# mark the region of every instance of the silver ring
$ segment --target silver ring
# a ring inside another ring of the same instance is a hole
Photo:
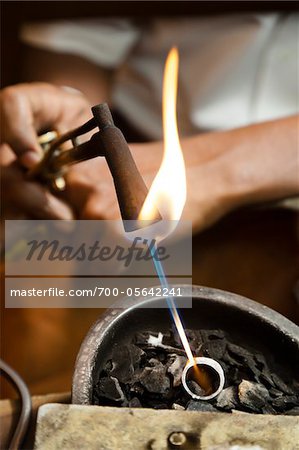
[[[194,366],[193,362],[189,361],[185,367],[182,374],[182,382],[183,386],[186,391],[193,399],[202,400],[209,400],[216,397],[223,389],[225,381],[224,371],[221,366],[218,362],[211,358],[203,357],[195,357],[194,360],[197,366],[208,366],[212,368],[217,374],[219,378],[219,385],[216,391],[209,395],[205,396],[201,396],[192,392],[189,388],[187,384],[187,374],[190,369]]]

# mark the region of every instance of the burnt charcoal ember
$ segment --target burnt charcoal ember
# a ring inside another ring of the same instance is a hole
[[[104,377],[99,380],[97,387],[98,396],[106,399],[115,401],[116,402],[121,402],[125,400],[125,397],[118,380],[116,378],[112,377]]]
[[[191,411],[210,412],[219,412],[213,405],[205,401],[200,401],[190,400],[187,405],[186,410]]]
[[[168,359],[168,363],[169,365],[167,371],[167,372],[171,374],[173,378],[173,386],[176,387],[180,385],[181,383],[181,378],[183,370],[187,362],[187,358],[185,356],[181,356],[174,354],[170,354]]]
[[[280,397],[284,395],[284,393],[279,390],[275,388],[271,388],[269,389],[269,393],[273,399],[274,398]]]
[[[204,355],[213,359],[220,360],[223,356],[225,352],[226,348],[226,342],[222,339],[217,339],[207,342],[205,342],[202,347],[202,351]]]
[[[252,359],[253,357],[253,355],[246,349],[240,346],[229,342],[227,345],[229,353],[230,353],[236,358],[239,360],[245,360]]]
[[[286,410],[284,409],[289,409],[292,407],[298,407],[299,405],[299,400],[296,395],[295,397],[294,395],[292,396],[282,396],[278,397],[272,401],[272,406],[281,411]]]
[[[172,409],[177,410],[185,410],[185,407],[179,404],[175,403],[172,404]]]
[[[184,331],[186,331],[186,335],[192,352],[197,355],[201,354],[201,348],[204,342],[202,339],[201,335],[199,330],[192,330],[188,329]],[[176,332],[177,338],[177,339],[180,343],[180,339],[177,333]]]
[[[145,367],[142,372],[139,376],[139,381],[149,392],[154,393],[165,394],[170,388],[170,381],[166,374],[166,367],[158,360],[152,358],[149,362],[149,366]]]
[[[141,408],[142,406],[141,402],[140,401],[137,397],[133,397],[128,403],[128,407],[135,408]]]
[[[277,412],[270,404],[266,404],[266,405],[262,407],[261,412],[264,414],[277,414]]]
[[[139,332],[135,334],[134,344],[138,346],[147,346],[148,344],[148,340],[150,336],[154,336],[158,337],[159,333],[155,332],[148,331],[146,332]]]
[[[186,352],[181,348],[177,348],[173,346],[165,344],[165,335],[161,333],[138,333],[138,337],[136,339],[136,346],[138,342],[138,344],[147,351],[151,350],[154,357],[156,349],[162,350],[166,353],[173,353],[184,356]]]
[[[236,386],[230,386],[226,388],[217,396],[216,402],[216,406],[221,409],[228,410],[228,411],[236,408],[239,404],[238,391]]]
[[[131,394],[136,395],[142,396],[144,392],[144,388],[141,384],[137,382],[130,386],[129,390]]]
[[[283,413],[286,415],[288,415],[299,416],[299,406],[297,406]]]
[[[254,411],[259,412],[267,403],[270,397],[268,390],[262,385],[257,383],[246,380],[243,380],[238,387],[238,397],[241,404],[247,408]]]
[[[225,338],[225,334],[223,330],[204,330],[204,329],[199,331],[202,341],[203,342],[211,341],[212,340],[217,339],[221,339]]]
[[[120,346],[116,347],[113,351],[112,358],[112,367],[110,371],[109,370],[109,375],[117,378],[120,382],[124,383],[131,382],[135,370],[139,365],[140,360],[143,354],[144,356],[144,351],[132,344],[130,345]]]
[[[220,363],[225,373],[226,387],[216,398],[208,402],[204,401],[193,400],[183,388],[181,382],[181,376],[187,360],[185,353],[176,330],[173,328],[168,331],[159,332],[147,331],[137,333],[131,343],[124,345],[119,345],[114,348],[111,357],[106,363],[94,387],[93,396],[93,403],[97,404],[136,408],[140,407],[162,409],[187,409],[193,411],[218,411],[237,413],[248,412],[268,414],[280,414],[299,415],[299,385],[295,380],[288,378],[283,367],[276,367],[275,361],[266,359],[265,355],[243,347],[230,341],[229,337],[221,330],[185,330],[194,355],[211,357]],[[199,395],[205,395],[203,390],[194,380],[187,380],[190,390]]]
[[[275,389],[276,386],[272,379],[271,372],[267,369],[269,368],[264,368],[260,374],[259,379],[259,381],[267,386]]]
[[[286,394],[292,395],[296,395],[298,392],[296,388],[291,385],[294,383],[285,384],[287,383],[283,381],[280,376],[275,373],[273,373],[272,376],[271,376],[274,383],[277,388]]]

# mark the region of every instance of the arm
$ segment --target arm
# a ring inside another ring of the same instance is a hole
[[[202,230],[215,222],[229,212],[241,206],[274,200],[299,194],[298,163],[298,117],[291,117],[232,130],[203,134],[184,139],[181,141],[185,159],[187,180],[187,200],[183,218],[192,220],[195,230]],[[82,218],[119,218],[119,213],[111,177],[102,158],[97,159],[75,166],[69,171],[66,195],[67,200],[72,204],[77,201]],[[135,144],[130,145],[133,156],[142,175],[149,187],[158,170],[162,159],[163,145],[159,143]]]
[[[249,126],[243,128],[199,135],[181,140],[187,169],[187,190],[188,194],[185,212],[185,217],[193,220],[196,228],[201,229],[209,225],[228,212],[241,206],[285,198],[299,193],[299,173],[298,116],[291,117]],[[147,173],[150,179],[156,161],[161,159],[161,146],[149,144],[147,149],[139,145],[132,146],[137,163],[143,173]],[[151,162],[144,159],[144,154],[150,154]]]

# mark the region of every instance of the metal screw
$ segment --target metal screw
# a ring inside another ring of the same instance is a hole
[[[172,447],[173,448],[178,448],[183,446],[187,442],[187,438],[185,434],[182,432],[173,432],[168,436],[168,440]]]

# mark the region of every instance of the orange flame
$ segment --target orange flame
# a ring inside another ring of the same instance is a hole
[[[156,206],[164,219],[177,221],[180,219],[186,200],[186,179],[184,159],[179,139],[177,124],[176,112],[178,77],[179,56],[176,48],[172,48],[168,55],[165,66],[163,85],[163,120],[164,142],[164,153],[162,162],[158,172],[152,184],[139,216],[139,220],[151,220],[154,216]]]

